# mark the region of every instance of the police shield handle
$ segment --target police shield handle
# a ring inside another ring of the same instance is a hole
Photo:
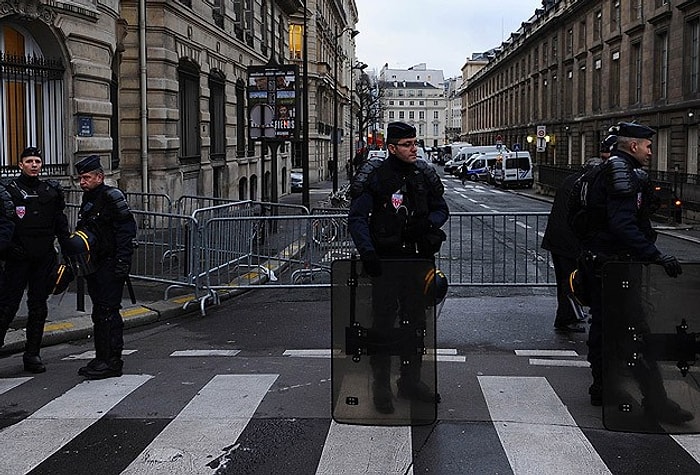
[[[675,256],[667,255],[659,255],[654,262],[662,266],[667,274],[669,276],[674,278],[682,274],[682,269],[681,265]]]

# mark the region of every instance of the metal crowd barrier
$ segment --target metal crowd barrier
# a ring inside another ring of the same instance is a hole
[[[313,209],[311,215],[304,206],[244,201],[235,201],[189,196],[176,201],[169,209],[192,212],[187,214],[161,212],[150,209],[132,209],[138,225],[137,245],[132,268],[132,278],[166,284],[165,299],[177,288],[192,292],[195,296],[189,303],[198,303],[203,314],[206,304],[219,304],[221,291],[249,288],[331,287],[330,270],[333,260],[351,257],[356,251],[348,231],[346,210],[335,208]],[[437,257],[437,264],[446,275],[451,286],[555,286],[556,282],[549,253],[539,247],[546,226],[548,213],[477,213],[455,212],[443,228],[448,236]],[[166,197],[142,196],[140,203],[168,207],[170,202]],[[78,204],[68,203],[69,222],[76,225]]]

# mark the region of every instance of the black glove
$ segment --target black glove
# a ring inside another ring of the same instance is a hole
[[[117,277],[121,278],[125,278],[129,275],[130,271],[130,262],[124,260],[118,259],[115,264],[114,269],[114,273]]]
[[[682,273],[681,265],[675,256],[667,255],[659,255],[654,262],[662,266],[669,277],[676,277]]]
[[[368,275],[372,277],[377,277],[382,274],[382,270],[381,261],[375,251],[370,251],[361,256],[361,260],[363,264],[364,272]]]

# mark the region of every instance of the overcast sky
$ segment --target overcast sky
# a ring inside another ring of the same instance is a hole
[[[361,32],[356,38],[358,60],[367,63],[370,69],[380,70],[386,62],[392,69],[405,69],[419,63],[426,63],[429,69],[442,69],[446,79],[461,75],[461,67],[472,53],[483,52],[498,46],[520,27],[521,23],[532,16],[535,9],[541,6],[542,0],[355,0],[359,14],[357,29]]]

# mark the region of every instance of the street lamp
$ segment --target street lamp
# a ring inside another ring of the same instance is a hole
[[[334,50],[335,54],[333,82],[334,80],[334,102],[333,125],[333,134],[332,138],[333,156],[331,168],[333,191],[338,191],[338,107],[338,41],[345,32],[350,32],[352,38],[358,35],[359,31],[349,27],[346,27],[338,33],[337,28],[334,40]]]
[[[359,62],[351,67],[350,94],[350,132],[349,159],[351,162],[350,169],[350,173],[352,176],[354,169],[353,156],[354,128],[354,124],[355,118],[353,114],[353,106],[354,102],[353,97],[353,88],[354,84],[353,75],[353,71],[356,69],[362,71],[369,66],[363,62]],[[362,107],[362,104],[359,105]]]

